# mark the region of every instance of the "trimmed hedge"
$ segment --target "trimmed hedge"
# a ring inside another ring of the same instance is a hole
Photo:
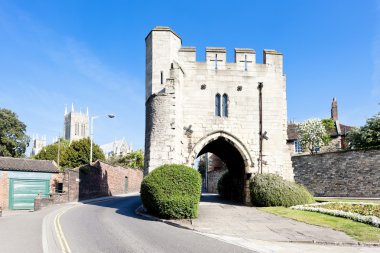
[[[166,164],[157,168],[144,178],[141,185],[141,191],[140,189],[142,203],[149,212],[162,218],[172,218],[176,219],[185,218],[195,218],[198,214],[198,209],[201,193],[201,176],[198,171],[185,165],[171,164]]]
[[[250,183],[250,191],[252,204],[255,206],[267,207],[270,206],[282,206],[287,207],[297,205],[305,204],[309,204],[315,202],[312,195],[310,193],[304,186],[285,180],[281,177],[277,175],[273,174],[256,174]]]

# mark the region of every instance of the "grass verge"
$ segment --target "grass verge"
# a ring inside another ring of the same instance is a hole
[[[262,207],[264,208],[259,208],[260,210],[284,217],[292,219],[310,224],[319,226],[326,227],[339,231],[344,232],[355,240],[365,242],[380,242],[380,229],[372,226],[357,222],[344,218],[331,216],[329,215],[312,212],[305,211],[295,210],[289,208],[281,207]]]

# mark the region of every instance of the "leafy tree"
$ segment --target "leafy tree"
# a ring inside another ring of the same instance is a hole
[[[68,149],[70,143],[69,141],[64,139],[65,138],[60,138],[60,140],[52,144],[46,146],[41,149],[39,153],[34,156],[33,158],[39,160],[53,160],[58,163],[58,149],[59,151],[59,159],[60,157],[59,165],[63,165],[67,164],[67,147]]]
[[[30,138],[26,134],[26,126],[23,122],[19,120],[17,114],[16,114],[10,110],[6,109],[0,108],[0,156],[22,157],[25,153],[27,145],[29,147]]]
[[[327,131],[334,130],[335,128],[335,124],[334,120],[330,118],[325,118],[327,119],[322,119],[322,123],[326,130]]]
[[[198,171],[201,175],[203,179],[204,178],[206,174],[206,156],[205,155],[201,156],[201,157],[199,161],[198,167]]]
[[[120,158],[112,157],[109,160],[110,163],[118,165],[125,167],[143,170],[144,166],[144,154],[142,150],[136,150],[138,151],[134,151]]]
[[[89,163],[90,149],[90,139],[88,138],[84,138],[76,141],[73,141],[66,150],[65,153],[66,153],[66,157],[65,162],[64,160],[61,166],[74,168],[79,166],[84,165]],[[100,160],[104,160],[105,158],[103,153],[98,144],[93,143],[93,161]]]
[[[365,125],[359,128],[355,128],[350,131],[347,136],[347,141],[349,145],[349,148],[368,148],[379,147],[380,149],[380,113],[378,113],[378,114],[371,118],[367,120]]]
[[[298,124],[298,132],[300,136],[300,142],[303,148],[308,150],[312,154],[318,153],[316,148],[325,145],[329,142],[329,136],[321,120],[319,119],[310,119],[302,123]]]

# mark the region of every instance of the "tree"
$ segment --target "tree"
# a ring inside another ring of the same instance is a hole
[[[16,114],[10,110],[6,109],[0,108],[0,156],[21,157],[25,155],[26,147],[29,146],[30,138],[26,134],[26,126],[23,122],[19,120],[17,114]]]
[[[84,165],[89,163],[90,149],[90,139],[88,138],[84,138],[76,141],[73,141],[66,150],[65,153],[66,153],[66,157],[65,161],[62,161],[61,166],[74,168],[79,166]],[[104,154],[100,148],[97,144],[93,143],[93,153],[92,151],[94,161],[99,160],[104,160],[105,158]]]
[[[125,167],[143,170],[144,166],[144,155],[142,150],[136,150],[138,151],[134,151],[120,158],[111,157],[110,160],[111,163],[117,165],[119,165]]]
[[[198,171],[201,175],[203,179],[204,178],[206,174],[206,158],[207,152],[206,155],[201,156],[198,164]]]
[[[317,153],[317,147],[320,147],[327,144],[329,141],[329,136],[321,120],[319,119],[310,119],[302,123],[298,124],[298,132],[300,136],[300,142],[303,148],[309,150],[310,153],[313,154]]]
[[[57,164],[62,165],[67,164],[67,147],[68,149],[70,143],[69,141],[64,139],[65,138],[60,138],[60,140],[52,144],[46,146],[41,149],[38,154],[37,154],[32,158],[39,160],[54,160]],[[58,160],[58,149],[59,151],[59,163]]]
[[[378,114],[371,118],[367,120],[365,125],[359,128],[355,128],[350,131],[347,136],[347,140],[349,148],[371,148],[376,147],[380,148],[380,113],[378,113]]]

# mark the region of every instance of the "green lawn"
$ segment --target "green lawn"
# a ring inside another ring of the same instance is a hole
[[[314,212],[295,210],[289,208],[281,207],[264,207],[259,209],[266,212],[285,217],[310,224],[331,228],[335,230],[341,231],[352,237],[354,240],[366,242],[380,242],[380,229],[372,226],[357,222],[344,218],[327,215]]]

